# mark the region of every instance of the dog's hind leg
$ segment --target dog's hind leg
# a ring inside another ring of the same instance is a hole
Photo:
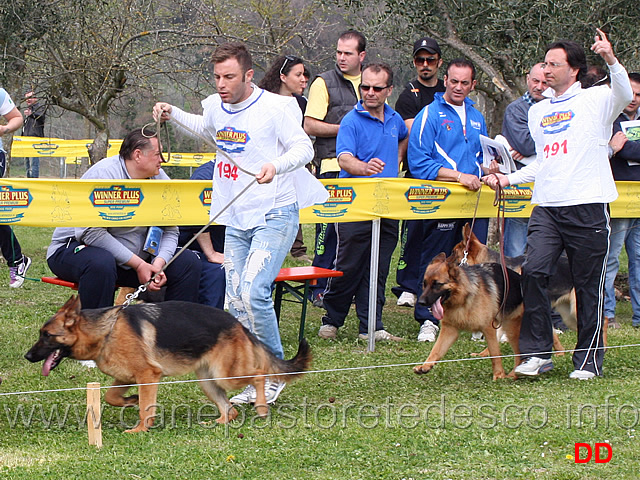
[[[130,387],[120,385],[126,385],[128,382],[116,380],[113,384],[107,391],[105,395],[105,401],[110,405],[118,407],[123,407],[134,406],[138,404],[139,396],[137,395],[133,395],[126,397],[124,395]]]
[[[269,409],[266,399],[265,388],[266,376],[258,376],[253,379],[253,384],[256,390],[256,400],[254,405],[256,412],[259,416],[263,418],[267,416]]]
[[[516,379],[515,369],[521,362],[519,346],[519,337],[521,324],[522,314],[521,312],[519,315],[514,318],[511,318],[509,322],[504,325],[503,327],[507,336],[509,343],[515,355],[514,368],[506,377],[509,378]]]
[[[558,335],[554,328],[553,335],[553,343],[554,355],[559,356],[564,356],[565,350],[564,352],[565,349],[560,340]]]
[[[437,361],[443,358],[446,353],[456,340],[458,338],[459,332],[455,327],[442,323],[440,332],[436,341],[427,359],[423,365],[413,367],[414,373],[421,374],[428,373],[434,366]]]
[[[487,342],[487,348],[491,357],[491,359],[493,370],[493,380],[506,377],[502,363],[500,347],[496,332],[496,331],[491,324],[482,330]]]
[[[230,403],[225,390],[214,380],[205,380],[208,379],[215,378],[216,375],[207,368],[205,368],[196,370],[197,377],[201,380],[199,383],[201,388],[210,400],[216,404],[220,412],[220,417],[216,421],[217,423],[224,424],[228,423],[236,418],[238,414],[237,410]]]

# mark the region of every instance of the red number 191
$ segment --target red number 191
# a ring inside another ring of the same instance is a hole
[[[545,144],[544,150],[545,158],[556,155],[562,151],[562,153],[566,154],[568,153],[567,146],[567,141],[566,139],[561,143],[555,142],[550,146]]]

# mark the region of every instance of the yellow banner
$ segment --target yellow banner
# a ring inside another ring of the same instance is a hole
[[[65,164],[80,164],[82,158],[88,157],[88,146],[94,141],[89,139],[79,140],[66,140],[54,138],[47,138],[20,136],[14,136],[11,152],[12,157],[65,157]],[[168,162],[163,166],[175,166],[196,167],[216,158],[214,153],[172,153]],[[107,156],[112,156],[118,154],[123,139],[111,139],[109,145]],[[168,158],[166,152],[164,158]]]
[[[208,221],[211,195],[211,181],[173,180],[169,181],[145,180],[131,181],[99,180],[0,179],[0,224],[18,224],[30,226],[121,226],[148,225],[202,225]],[[382,217],[402,219],[472,218],[477,205],[477,217],[494,217],[497,211],[493,204],[495,193],[486,186],[479,192],[471,192],[455,182],[433,182],[411,179],[341,179],[322,181],[331,195],[327,202],[304,209],[301,213],[301,221],[305,223],[357,221]],[[618,182],[620,197],[611,207],[613,217],[634,218],[640,216],[640,182]],[[507,200],[505,210],[507,216],[528,217],[530,213],[531,185],[520,185],[506,189]],[[251,189],[245,195],[252,196]]]

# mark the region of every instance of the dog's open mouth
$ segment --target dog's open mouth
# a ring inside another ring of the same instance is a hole
[[[42,369],[42,376],[48,376],[51,370],[55,368],[59,363],[63,357],[62,358],[61,349],[57,349],[51,353],[47,358],[44,363]]]
[[[444,315],[444,310],[441,301],[442,297],[439,297],[434,304],[431,305],[431,312],[433,315],[437,320],[442,320],[442,319]]]

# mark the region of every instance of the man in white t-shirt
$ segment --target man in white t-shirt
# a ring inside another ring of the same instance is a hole
[[[272,285],[295,238],[299,223],[299,208],[325,201],[328,195],[323,186],[303,167],[313,158],[313,148],[310,140],[302,128],[302,115],[296,99],[261,90],[252,81],[253,73],[251,56],[243,43],[228,43],[217,47],[213,55],[214,77],[218,93],[210,96],[202,102],[203,115],[190,114],[167,103],[157,103],[153,110],[154,118],[175,120],[199,135],[212,137],[225,155],[219,152],[214,170],[211,209],[212,217],[222,211],[215,222],[226,225],[224,265],[226,276],[226,293],[229,303],[229,311],[280,359],[284,355],[271,295]],[[265,392],[268,403],[274,403],[286,383],[266,380]],[[255,402],[256,392],[254,386],[250,386],[230,400],[234,404]],[[257,184],[243,194],[243,189],[256,180]]]
[[[529,222],[526,259],[523,265],[522,289],[525,308],[520,335],[519,345],[524,361],[514,369],[517,375],[535,376],[553,369],[551,358],[553,334],[547,286],[561,252],[566,251],[576,292],[577,306],[578,340],[573,356],[574,371],[569,376],[574,379],[588,380],[601,375],[604,355],[603,334],[604,285],[610,233],[609,204],[618,197],[608,158],[608,145],[614,121],[633,97],[628,75],[613,53],[611,45],[602,31],[598,30],[592,50],[605,60],[610,69],[611,88],[605,85],[583,89],[580,82],[588,70],[583,47],[575,42],[565,40],[552,43],[547,49],[543,66],[549,90],[545,94],[549,97],[532,106],[529,111],[529,127],[536,146],[536,161],[507,176],[499,174],[483,179],[494,189],[498,182],[503,186],[535,181],[532,201],[535,205]]]

